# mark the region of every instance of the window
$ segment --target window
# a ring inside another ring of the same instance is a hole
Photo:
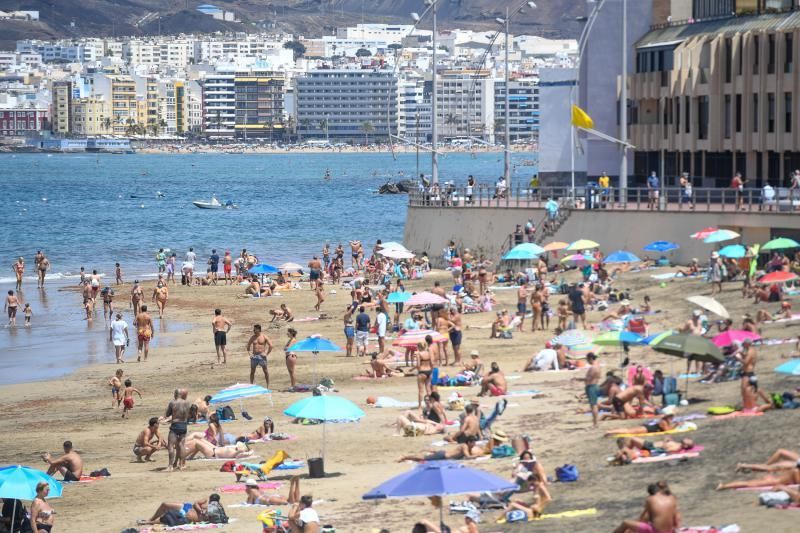
[[[793,33],[788,32],[784,34],[785,36],[785,54],[784,73],[791,73],[793,65]]]
[[[743,73],[743,62],[742,43],[742,39],[741,37],[738,39],[739,43],[739,47],[737,56],[738,58],[738,64],[737,75],[741,76]]]
[[[784,92],[784,131],[787,133],[791,133],[792,129],[792,92]]]
[[[752,46],[753,54],[753,74],[756,75],[759,73],[759,56],[760,54],[759,37],[754,35],[753,40],[753,48]]]
[[[770,34],[768,37],[768,63],[767,68],[768,74],[775,74],[775,34]]]
[[[691,105],[691,101],[689,96],[685,96],[684,99],[685,118],[684,123],[685,133],[690,133],[690,128],[691,110],[690,112]]]
[[[674,114],[675,118],[674,122],[675,126],[675,133],[678,134],[680,133],[681,114],[680,97],[674,97]]]
[[[732,75],[732,38],[725,38],[725,82],[730,84]]]
[[[768,93],[768,132],[772,134],[775,130],[775,93]]]
[[[709,96],[700,96],[697,100],[697,106],[698,114],[697,112],[698,128],[698,139],[708,139],[708,124],[709,102]]]
[[[753,93],[753,104],[752,102],[753,109],[753,118],[752,131],[756,134],[759,130],[759,111],[758,107],[759,101],[759,97],[758,93]]]
[[[724,139],[731,139],[731,96],[726,94],[724,97],[724,107],[723,111],[724,129]]]

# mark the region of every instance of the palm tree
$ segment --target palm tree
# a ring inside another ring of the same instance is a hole
[[[299,142],[301,136],[300,131],[302,130],[306,130],[306,131],[310,128],[311,122],[309,119],[303,119],[299,121],[300,126],[298,130],[298,140]]]
[[[269,130],[269,139],[270,143],[272,142],[273,138],[274,118],[270,117],[266,120],[266,124]]]
[[[126,125],[125,132],[126,135],[130,135],[135,134],[136,130],[136,121],[132,118],[129,117],[125,122]]]
[[[445,124],[451,127],[458,124],[459,120],[457,116],[453,114],[448,114],[445,118]],[[452,133],[452,128],[451,129],[451,135]]]
[[[112,125],[112,119],[109,117],[104,117],[101,121],[102,127],[105,132],[107,132],[111,129]]]
[[[495,142],[499,142],[497,140],[498,132],[503,132],[503,136],[504,135],[505,119],[501,118],[496,118],[494,122],[494,124],[493,129],[494,127]]]
[[[325,118],[319,121],[319,128],[325,132],[326,140],[329,140],[328,132],[329,122],[327,118]]]
[[[369,133],[373,132],[375,128],[374,128],[373,124],[369,121],[365,121],[361,123],[361,128],[363,132],[364,130],[365,136],[365,146],[369,145],[368,139],[369,141]]]
[[[293,115],[288,115],[286,118],[286,127],[285,132],[287,132],[289,136],[293,135],[295,132],[294,133],[295,120]]]

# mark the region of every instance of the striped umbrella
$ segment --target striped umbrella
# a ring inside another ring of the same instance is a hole
[[[595,338],[593,342],[598,345],[605,346],[620,346],[625,343],[630,344],[641,344],[643,338],[639,335],[633,332],[627,331],[610,331],[602,334]]]
[[[740,234],[734,231],[725,229],[720,229],[710,234],[702,240],[705,243],[716,243],[734,239],[740,237]]]
[[[410,306],[421,305],[435,305],[448,303],[448,300],[445,298],[430,292],[426,291],[414,294],[406,301],[406,305]]]
[[[560,263],[574,262],[578,266],[597,263],[597,260],[593,257],[585,255],[579,254],[572,254],[562,259]]]
[[[570,330],[567,330],[550,341],[555,344],[559,344],[568,347],[583,345],[591,342],[582,331],[574,329]]]
[[[432,337],[434,343],[443,343],[449,340],[448,336],[443,335],[436,331],[425,329],[423,330],[416,330],[408,331],[396,339],[392,343],[393,346],[409,348],[416,347],[419,342],[425,342],[425,337],[429,335]]]
[[[271,394],[272,391],[260,386],[251,384],[237,383],[237,384],[221,390],[212,397],[209,403],[214,404],[224,403],[237,400],[254,397],[267,394]]]
[[[691,235],[690,234],[690,238],[698,240],[702,240],[719,229],[715,227],[708,227],[701,230]]]

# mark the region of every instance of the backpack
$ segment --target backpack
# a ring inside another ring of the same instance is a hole
[[[232,461],[228,461],[224,462],[220,469],[220,472],[234,472],[234,470],[236,466],[236,462],[231,460]]]
[[[577,468],[575,465],[566,464],[556,468],[556,477],[558,481],[563,482],[574,482],[578,480],[579,476]]]
[[[528,522],[528,516],[526,512],[522,510],[513,510],[507,512],[505,517],[506,523],[521,522]]]
[[[188,521],[184,515],[180,511],[172,510],[168,510],[160,519],[161,524],[166,526],[171,527],[182,525],[186,525]]]
[[[234,420],[236,419],[234,411],[231,407],[227,405],[223,407],[217,408],[216,412],[217,416],[220,421],[225,420]]]
[[[677,392],[677,382],[676,378],[669,376],[671,377],[665,377],[663,382],[663,386],[662,390],[664,395],[671,394]]]
[[[206,514],[208,522],[218,524],[227,524],[229,521],[229,519],[225,512],[223,507],[220,502],[214,501],[209,502]]]
[[[515,449],[511,446],[507,444],[503,444],[492,449],[491,456],[493,458],[500,458],[511,457],[516,455]]]
[[[774,492],[770,491],[771,492],[764,492],[759,495],[759,503],[768,507],[787,505],[791,502],[790,496],[785,491],[778,491]]]

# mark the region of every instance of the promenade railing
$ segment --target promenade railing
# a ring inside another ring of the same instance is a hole
[[[692,188],[690,192],[680,187],[660,188],[656,194],[645,187],[633,187],[623,190],[616,188],[603,189],[592,187],[539,187],[535,188],[520,186],[502,191],[491,185],[477,185],[471,188],[442,185],[415,190],[409,193],[409,206],[435,208],[544,208],[549,199],[557,201],[559,205],[573,209],[594,209],[632,211],[662,210],[667,211],[732,212],[800,212],[800,189],[780,188],[769,189],[745,188],[740,191],[729,188]]]

